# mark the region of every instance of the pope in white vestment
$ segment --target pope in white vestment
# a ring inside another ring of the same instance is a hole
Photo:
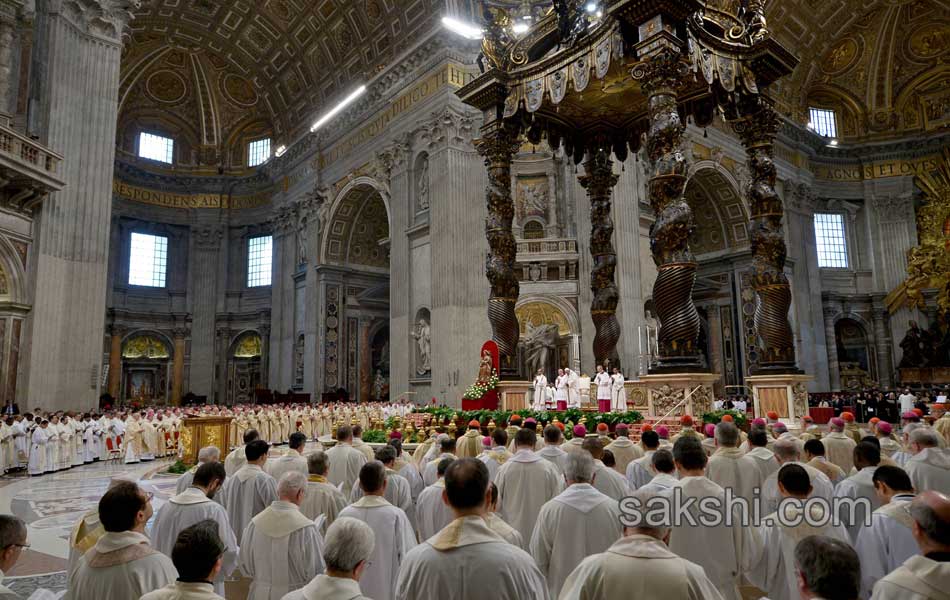
[[[559,470],[551,463],[537,455],[530,447],[520,446],[515,454],[500,467],[495,478],[495,484],[499,493],[498,510],[504,520],[518,531],[525,540],[530,540],[536,523],[538,513],[542,506],[561,492],[563,488],[563,480]]]
[[[203,490],[197,487],[189,487],[183,492],[172,497],[157,513],[152,526],[151,536],[152,546],[170,558],[179,534],[185,529],[209,518],[218,524],[218,534],[225,548],[220,572],[214,583],[214,591],[223,597],[225,591],[224,586],[225,579],[230,576],[237,567],[239,549],[236,537],[230,525],[227,512],[220,504],[212,501]]]
[[[489,526],[482,515],[470,515],[456,519],[445,528],[409,552],[401,567],[395,593],[396,600],[433,600],[437,599],[470,600],[550,600],[545,579],[528,553],[505,540]]]
[[[558,597],[564,582],[572,571],[588,556],[605,551],[622,535],[619,504],[613,499],[601,493],[587,482],[573,483],[563,492],[541,507],[528,550],[546,578],[551,598]],[[593,475],[592,463],[588,460],[587,472],[582,474],[583,478],[589,478]],[[572,463],[568,462],[568,479],[579,476],[572,473]]]
[[[912,533],[914,521],[909,512],[910,503],[915,497],[910,493],[895,494],[888,502],[873,512],[871,525],[860,529],[855,546],[861,565],[861,598],[869,598],[875,583],[899,567],[909,558],[919,553],[919,547]]]
[[[242,537],[244,530],[250,522],[252,518],[269,506],[277,499],[277,482],[257,464],[249,463],[243,467],[232,477],[228,477],[220,493],[220,502],[226,508],[232,528],[236,536],[239,545],[242,545]]]
[[[672,553],[664,542],[650,535],[635,533],[618,539],[603,553],[587,557],[569,576],[562,589],[559,600],[614,600],[624,598],[653,598],[667,600],[722,600],[722,596],[706,575],[702,567]]]
[[[417,543],[412,526],[402,509],[394,506],[380,495],[367,495],[340,512],[340,517],[352,517],[364,522],[372,528],[376,536],[376,543],[360,582],[360,586],[363,592],[374,600],[392,600],[400,567],[407,554]]]
[[[241,570],[248,577],[253,579],[247,600],[279,600],[288,592],[302,588],[316,576],[324,571],[323,553],[323,540],[316,524],[301,513],[297,505],[286,499],[275,501],[266,509],[252,519],[244,532],[240,561]],[[301,492],[305,493],[305,481]],[[282,494],[282,498],[287,498],[287,494]]]
[[[133,531],[107,532],[96,542],[95,546],[79,559],[74,570],[68,575],[68,596],[74,600],[124,600],[137,599],[146,593],[163,587],[175,581],[178,574],[170,558],[150,546],[149,540],[144,534]]]

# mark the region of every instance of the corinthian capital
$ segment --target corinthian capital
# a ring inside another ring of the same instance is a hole
[[[89,34],[116,42],[120,42],[130,20],[134,18],[133,11],[141,6],[141,0],[60,0],[60,13],[78,28]]]

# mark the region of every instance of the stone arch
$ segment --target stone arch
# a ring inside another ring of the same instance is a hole
[[[15,305],[28,305],[28,298],[26,276],[20,254],[10,240],[4,236],[0,235],[0,277],[4,278],[0,288],[0,304],[7,303]]]
[[[579,334],[581,330],[579,316],[574,306],[569,302],[563,298],[557,296],[539,295],[524,295],[519,298],[515,308],[516,312],[520,316],[519,310],[531,304],[540,303],[549,305],[564,317],[570,334]],[[524,329],[525,325],[521,323],[519,319],[522,330]]]
[[[379,240],[389,238],[391,218],[388,190],[373,179],[366,177],[358,177],[345,186],[337,195],[328,213],[329,217],[323,233],[323,242],[321,250],[323,264],[353,265],[363,268],[389,271],[389,253],[383,248],[375,248]]]
[[[166,334],[154,329],[144,328],[130,331],[122,338],[121,342],[122,354],[124,354],[127,343],[135,338],[146,336],[158,339],[164,346],[170,358],[173,354],[174,346],[172,339]]]
[[[738,190],[740,186],[731,173],[715,161],[706,160],[698,162],[690,172],[684,192],[685,199],[693,210],[696,229],[690,241],[696,255],[727,251],[745,246],[749,243],[748,236],[749,213],[744,199]]]
[[[840,368],[845,369],[847,365],[854,364],[867,373],[872,375],[876,372],[871,340],[871,330],[867,321],[858,315],[851,313],[843,313],[834,318],[835,345],[837,358]]]
[[[255,336],[258,338],[261,344],[261,357],[263,353],[263,339],[259,331],[255,329],[250,328],[243,330],[233,337],[229,346],[228,355],[229,358],[234,358],[238,350],[241,343],[247,338]]]

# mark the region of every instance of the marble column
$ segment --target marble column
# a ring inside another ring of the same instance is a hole
[[[113,326],[110,329],[110,343],[108,392],[113,398],[118,399],[120,390],[121,380],[121,370],[122,366],[121,357],[121,345],[123,336],[125,332],[124,328]]]
[[[84,0],[85,11],[64,10],[63,3],[49,3],[46,37],[48,60],[38,118],[48,124],[45,144],[65,156],[61,173],[68,185],[61,191],[51,194],[35,217],[35,238],[34,305],[28,323],[31,345],[25,380],[28,391],[27,403],[57,409],[86,409],[96,405],[100,389],[112,199],[112,186],[122,34],[131,16],[132,3],[109,0]]]
[[[835,331],[835,318],[841,311],[841,306],[825,306],[823,312],[826,343],[827,345],[827,357],[830,389],[834,391],[840,390],[841,386]]]
[[[216,224],[196,225],[192,230],[192,267],[191,299],[192,307],[190,391],[200,396],[205,394],[211,402],[215,397],[216,389],[214,384],[216,364],[215,339],[219,268],[219,253],[224,235],[223,226]]]
[[[372,352],[370,346],[370,329],[372,325],[372,319],[368,317],[362,317],[358,320],[360,329],[359,334],[359,402],[366,402],[370,400],[372,395],[372,385],[373,381],[372,372]]]
[[[891,388],[894,369],[894,364],[891,351],[892,345],[889,323],[889,314],[882,303],[874,302],[872,315],[873,323],[875,349],[877,361],[877,381],[882,389]]]
[[[622,300],[617,308],[621,332],[618,348],[621,366],[625,378],[632,379],[638,375],[639,339],[640,328],[644,323],[644,303],[641,283],[644,277],[641,260],[640,200],[642,189],[641,169],[642,161],[638,162],[630,156],[619,174],[619,181],[614,191],[613,198],[617,260],[617,287]]]
[[[22,0],[0,0],[0,116],[11,115],[14,111],[12,105],[13,94],[12,89],[15,84],[13,71],[14,34],[18,13],[22,5]]]
[[[173,347],[172,381],[171,398],[171,404],[178,407],[181,403],[184,375],[185,337],[186,333],[185,329],[178,329],[174,330]]]

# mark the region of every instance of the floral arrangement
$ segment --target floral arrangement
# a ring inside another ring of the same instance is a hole
[[[442,423],[455,417],[466,423],[472,420],[478,420],[484,427],[491,421],[499,425],[509,422],[511,416],[517,414],[524,420],[530,417],[543,424],[551,423],[556,418],[563,423],[578,423],[582,417],[586,420],[588,430],[593,431],[598,423],[603,422],[609,425],[615,425],[619,423],[633,424],[643,421],[643,415],[637,411],[602,413],[571,409],[561,412],[524,409],[513,411],[484,409],[471,411],[462,411],[448,407],[425,407],[414,412],[431,414],[438,422]],[[390,419],[385,426],[393,428],[394,420]]]
[[[466,391],[463,398],[467,399],[476,400],[480,399],[487,393],[497,388],[499,382],[499,378],[495,370],[493,368],[492,373],[487,382],[477,382],[470,386]]]
[[[722,410],[707,412],[702,415],[703,422],[707,424],[718,424],[727,413],[733,417],[734,423],[737,427],[742,428],[746,423],[748,419],[747,414],[737,410],[726,409]]]

